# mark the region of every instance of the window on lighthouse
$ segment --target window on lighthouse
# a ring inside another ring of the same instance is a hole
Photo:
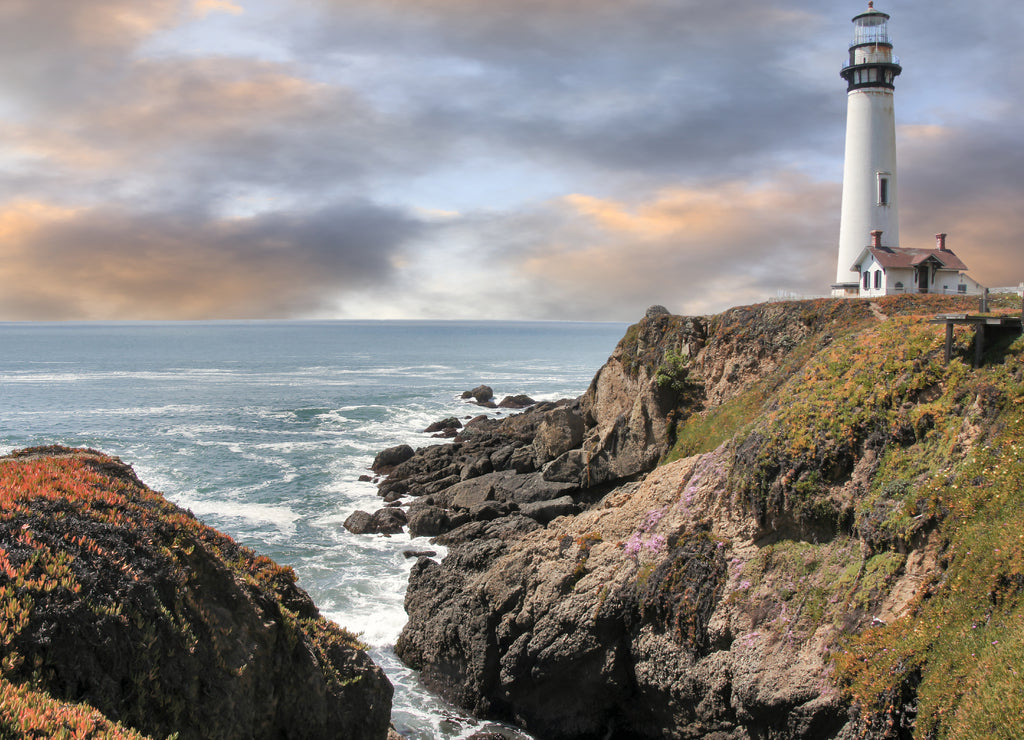
[[[877,201],[879,205],[889,205],[889,176],[885,173],[878,173],[877,190]]]

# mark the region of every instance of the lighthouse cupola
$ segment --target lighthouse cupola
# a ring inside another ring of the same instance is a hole
[[[857,89],[877,87],[893,90],[895,77],[902,71],[898,58],[892,54],[893,47],[888,31],[889,15],[873,8],[873,2],[869,2],[869,10],[853,18],[854,28],[854,37],[849,49],[849,60],[840,73],[848,84],[848,92]]]
[[[888,28],[889,15],[875,9],[871,1],[867,11],[852,18],[855,33],[840,74],[847,84],[847,118],[838,260],[836,278],[831,291],[837,296],[858,294],[859,280],[854,263],[875,230],[884,233],[887,247],[899,247],[894,97],[894,79],[903,71],[895,54]]]

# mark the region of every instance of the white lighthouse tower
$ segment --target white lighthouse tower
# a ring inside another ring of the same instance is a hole
[[[881,231],[881,245],[899,248],[897,171],[894,106],[894,79],[902,70],[898,58],[893,55],[887,24],[890,16],[875,9],[870,1],[867,11],[853,18],[854,37],[849,49],[849,60],[840,73],[848,84],[848,104],[838,263],[832,294],[838,297],[858,294],[859,275],[851,269],[862,251],[871,241],[873,231]]]

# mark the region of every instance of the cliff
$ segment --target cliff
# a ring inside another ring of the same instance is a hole
[[[296,586],[294,573],[233,542],[147,488],[124,463],[94,451],[53,447],[24,450],[0,459],[0,734],[5,738],[75,737],[152,738],[383,738],[387,736],[393,687],[351,634],[322,618],[308,596]]]
[[[956,298],[906,296],[869,301],[807,301],[738,308],[714,317],[683,317],[654,313],[629,330],[582,399],[539,408],[508,421],[470,424],[451,446],[424,448],[393,471],[381,494],[413,497],[410,522],[429,510],[436,540],[450,546],[443,562],[422,558],[413,569],[405,602],[410,619],[395,649],[436,690],[470,711],[515,722],[545,738],[873,738],[1018,737],[1024,734],[1024,683],[1019,675],[1024,636],[1024,464],[1019,453],[1024,426],[1024,340],[1010,336],[993,344],[981,368],[972,369],[971,331],[957,328],[952,362],[943,363],[944,328],[926,321],[936,313],[977,308]]]

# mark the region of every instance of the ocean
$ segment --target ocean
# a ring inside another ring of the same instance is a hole
[[[0,323],[0,453],[45,443],[92,447],[125,460],[148,485],[235,540],[292,567],[324,615],[361,635],[396,688],[393,719],[400,732],[418,740],[457,739],[485,729],[512,738],[530,737],[509,727],[475,721],[425,691],[414,673],[399,662],[391,649],[405,621],[403,597],[411,561],[402,554],[409,548],[442,550],[406,536],[355,536],[341,525],[355,509],[376,510],[382,503],[373,484],[359,481],[380,449],[404,442],[416,447],[442,442],[421,431],[432,422],[448,416],[507,415],[505,411],[486,411],[461,399],[461,393],[483,383],[492,387],[497,398],[523,393],[539,401],[580,396],[625,331],[626,324],[546,322],[255,321],[249,322]]]

